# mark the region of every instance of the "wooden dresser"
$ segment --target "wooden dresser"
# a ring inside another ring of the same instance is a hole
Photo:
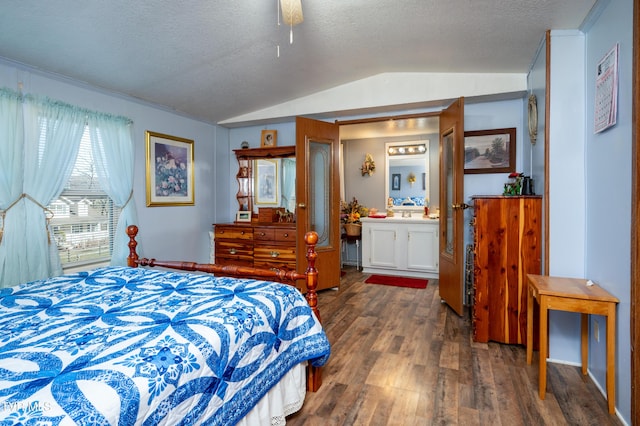
[[[541,245],[542,201],[540,196],[472,196],[474,204],[474,278],[473,335],[474,341],[481,342],[492,341],[511,344],[526,344],[527,316],[527,274],[541,274]]]
[[[273,268],[283,270],[296,270],[296,223],[268,223],[252,222],[250,223],[236,223],[214,224],[215,264],[232,264],[265,268]]]

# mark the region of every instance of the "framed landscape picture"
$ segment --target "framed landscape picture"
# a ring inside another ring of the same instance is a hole
[[[510,173],[515,171],[516,145],[516,128],[499,129],[475,131],[468,131],[464,133],[464,174],[491,173]]]
[[[193,140],[147,131],[146,136],[146,196],[147,206],[169,206],[194,205],[194,159]]]

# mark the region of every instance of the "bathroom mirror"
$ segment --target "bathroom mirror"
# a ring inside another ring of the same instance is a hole
[[[414,141],[390,142],[385,144],[385,157],[386,161],[385,174],[385,203],[387,207],[396,210],[423,210],[425,205],[429,205],[429,141],[423,139]]]

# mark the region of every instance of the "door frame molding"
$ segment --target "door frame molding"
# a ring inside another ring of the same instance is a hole
[[[640,40],[640,0],[634,0],[633,11],[632,96],[632,182],[631,243],[630,314],[631,384],[631,424],[640,424],[640,351],[635,349],[637,344],[640,344],[640,288],[638,288],[640,281],[640,197],[637,189],[640,184],[640,169],[637,165],[640,161],[640,153],[638,149],[638,144],[640,136],[640,122],[638,118],[638,105],[640,101]]]

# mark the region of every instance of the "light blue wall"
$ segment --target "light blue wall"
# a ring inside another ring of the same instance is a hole
[[[57,78],[9,62],[0,62],[0,85],[16,91],[22,82],[24,93],[46,96],[88,109],[128,117],[133,120],[133,134],[135,149],[134,198],[140,222],[139,247],[142,255],[147,253],[159,259],[176,259],[176,253],[185,260],[204,262],[209,261],[210,241],[208,232],[215,219],[216,180],[214,167],[215,157],[214,147],[217,135],[217,126],[186,118],[162,109],[133,101],[125,97],[103,92],[77,83]],[[145,166],[145,130],[172,135],[194,140],[195,172],[195,206],[175,207],[146,207]]]
[[[632,104],[633,0],[617,0],[609,3],[600,16],[586,32],[586,137],[585,141],[586,157],[586,276],[602,286],[620,300],[617,312],[616,392],[617,408],[629,424],[631,407],[630,394],[631,385],[630,368],[630,256],[632,177]],[[594,135],[593,126],[596,70],[598,62],[617,43],[619,43],[619,80],[617,125],[603,132]],[[597,343],[590,332],[590,353],[589,370],[601,388],[605,388],[606,355],[603,331]],[[597,320],[600,330],[605,330],[605,318],[595,317],[590,325]]]
[[[585,202],[584,135],[585,131],[584,104],[584,34],[579,31],[551,31],[550,79],[551,83],[548,130],[549,134],[548,149],[548,176],[549,182],[547,202],[549,206],[549,218],[545,224],[549,229],[549,267],[547,273],[553,276],[566,276],[584,278],[585,228]],[[579,314],[557,311],[551,311],[549,315],[549,360],[580,365],[580,318]]]

